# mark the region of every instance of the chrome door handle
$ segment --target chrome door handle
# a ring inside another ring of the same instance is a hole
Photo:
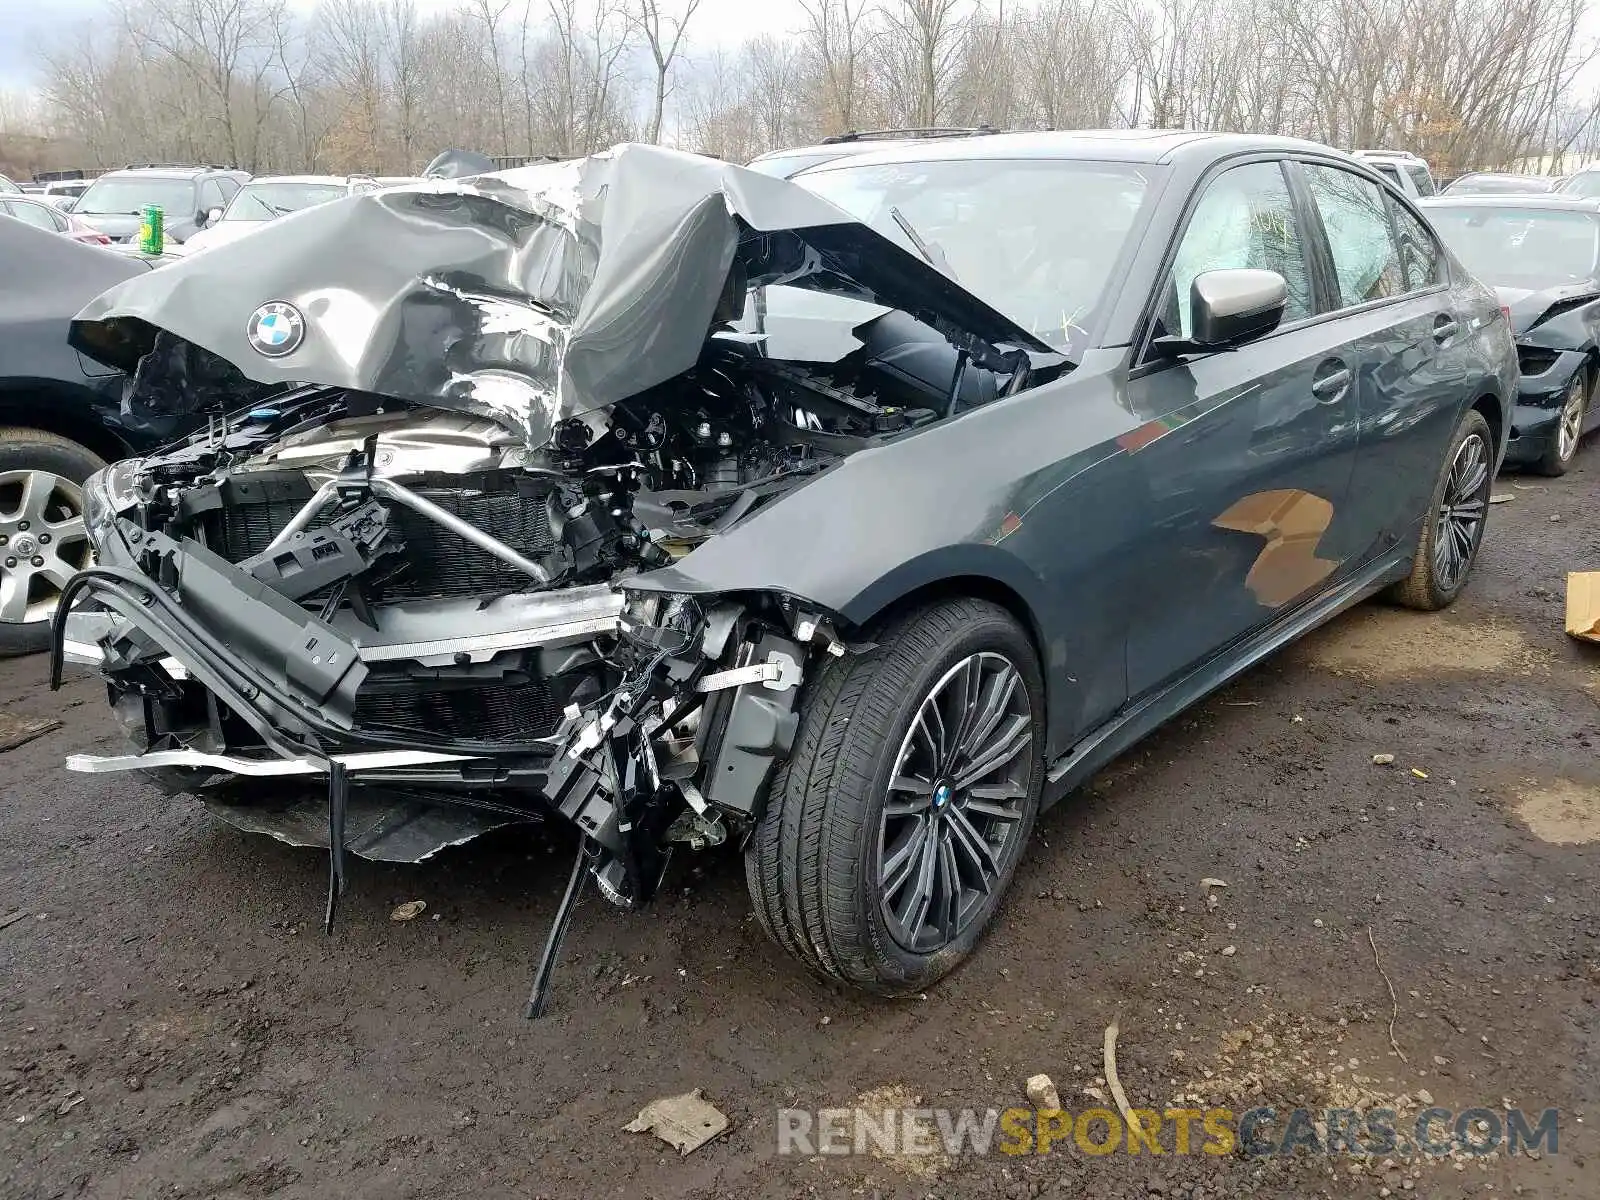
[[[1319,403],[1330,404],[1338,402],[1347,394],[1353,377],[1350,369],[1337,361],[1326,363],[1312,383],[1311,390]]]
[[[1441,345],[1456,335],[1461,329],[1459,322],[1447,314],[1441,314],[1435,319],[1432,335],[1435,341]]]

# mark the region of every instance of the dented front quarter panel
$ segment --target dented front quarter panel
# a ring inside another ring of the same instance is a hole
[[[853,455],[668,567],[627,580],[628,589],[701,595],[758,592],[790,594],[859,628],[924,589],[959,587],[962,580],[977,580],[979,591],[1012,598],[1031,628],[1044,660],[1051,720],[1050,754],[1060,753],[1078,733],[1126,699],[1123,581],[1130,566],[1124,552],[1149,512],[1140,474],[1111,466],[1135,441],[1142,420],[1126,407],[1115,386],[1121,351],[1093,351],[1072,375]]]

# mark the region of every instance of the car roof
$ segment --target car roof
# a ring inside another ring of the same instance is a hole
[[[815,143],[784,147],[761,154],[749,161],[753,163],[815,155],[844,156],[886,147],[949,139],[986,136],[1001,132],[991,126],[967,127],[912,128],[855,131],[823,138]]]
[[[193,179],[207,175],[223,175],[249,178],[249,173],[240,169],[203,165],[187,166],[175,165],[149,166],[132,165],[105,171],[98,178],[134,175],[144,177]]]
[[[1600,197],[1590,198],[1561,193],[1528,192],[1530,193],[1443,194],[1422,199],[1417,203],[1424,208],[1463,207],[1540,208],[1555,211],[1571,211],[1600,213]]]
[[[193,179],[203,174],[213,173],[208,168],[120,168],[104,172],[92,183],[102,179],[129,176],[156,178]]]
[[[1035,158],[1163,164],[1189,159],[1205,160],[1257,150],[1308,151],[1345,157],[1339,152],[1321,144],[1296,138],[1187,131],[1120,129],[1116,130],[1042,131],[989,134],[981,137],[937,138],[912,141],[816,165],[803,173],[824,172],[834,167],[943,160],[979,160]]]
[[[254,176],[248,184],[267,183],[298,183],[313,184],[348,185],[352,179],[371,178],[362,176],[320,175],[304,174],[296,175],[278,175]]]

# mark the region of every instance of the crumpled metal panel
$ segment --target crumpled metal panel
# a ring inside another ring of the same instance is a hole
[[[971,336],[1048,352],[1048,348],[919,258],[795,184],[700,156],[631,143],[589,158],[353,196],[282,217],[256,232],[114,287],[85,307],[74,324],[74,344],[102,361],[132,372],[160,329],[213,353],[255,383],[330,385],[470,412],[504,422],[531,446],[544,445],[558,421],[615,403],[693,367],[714,321],[742,305],[742,284],[785,283],[864,299],[934,317]],[[293,351],[272,358],[254,349],[248,336],[260,306],[288,302],[304,317],[304,337]]]

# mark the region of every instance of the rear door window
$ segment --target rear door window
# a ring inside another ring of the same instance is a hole
[[[52,232],[59,232],[63,226],[59,225],[53,218],[53,214],[47,206],[19,201],[5,203],[9,214],[33,226]]]
[[[1340,309],[1398,296],[1406,291],[1406,281],[1388,213],[1387,200],[1381,187],[1371,180],[1347,170],[1319,164],[1303,163],[1306,182],[1318,209],[1333,264],[1337,288],[1337,305]]]
[[[1446,282],[1445,261],[1441,246],[1430,229],[1398,201],[1391,199],[1391,213],[1399,244],[1402,271],[1407,290],[1416,291]]]

